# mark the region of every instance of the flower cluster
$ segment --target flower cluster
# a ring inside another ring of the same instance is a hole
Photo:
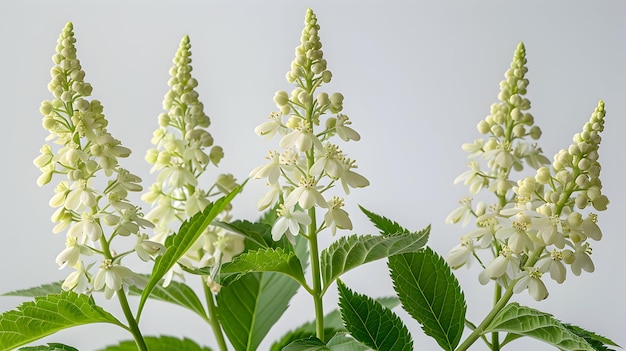
[[[296,56],[291,65],[291,69],[286,75],[287,81],[296,85],[290,94],[285,91],[278,91],[273,98],[279,110],[271,113],[268,120],[255,129],[256,133],[269,139],[276,135],[280,136],[279,146],[283,151],[270,151],[267,157],[268,163],[253,169],[250,173],[250,177],[256,179],[266,179],[270,190],[258,201],[258,209],[262,210],[279,204],[278,213],[279,217],[272,229],[273,239],[278,240],[284,235],[293,242],[294,236],[301,233],[300,225],[310,226],[314,221],[314,212],[316,207],[326,209],[323,224],[315,229],[315,233],[329,227],[334,235],[337,229],[352,229],[352,223],[346,211],[342,209],[344,203],[342,198],[335,196],[331,198],[326,197],[326,192],[337,184],[341,184],[346,194],[353,188],[366,187],[370,181],[353,170],[357,167],[355,161],[347,157],[331,140],[335,135],[345,142],[352,140],[358,141],[360,136],[351,126],[351,122],[346,115],[341,113],[343,108],[343,95],[339,93],[316,92],[321,85],[330,82],[332,75],[323,56],[322,47],[318,33],[319,27],[316,17],[312,10],[308,9],[301,38],[301,45],[296,48]],[[320,128],[321,118],[329,112],[334,115],[326,118],[324,125]]]
[[[145,217],[155,223],[155,236],[151,239],[162,244],[179,227],[181,222],[204,209],[213,196],[230,193],[237,185],[233,176],[229,174],[220,174],[211,188],[203,189],[198,186],[198,179],[206,170],[210,163],[216,166],[224,155],[221,147],[214,144],[213,138],[207,130],[210,124],[210,119],[204,112],[204,108],[195,89],[199,83],[191,74],[191,47],[189,36],[184,36],[173,60],[174,65],[170,70],[169,90],[163,99],[163,107],[166,112],[161,113],[158,118],[159,127],[153,134],[152,142],[156,147],[147,151],[146,160],[153,165],[152,171],[158,171],[157,180],[141,198],[154,206]],[[243,238],[231,234],[220,228],[210,226],[183,258],[183,264],[190,265],[193,261],[201,267],[212,266],[215,274],[221,263],[230,261],[232,256],[242,252],[244,247]],[[166,276],[166,286],[175,273],[183,274],[179,267]],[[227,212],[222,215],[222,220],[228,220],[231,216]],[[212,284],[211,276],[208,283]]]
[[[53,59],[54,65],[51,71],[52,80],[47,87],[55,98],[50,101],[43,101],[40,108],[43,118],[43,127],[51,133],[47,139],[54,143],[44,145],[34,163],[43,172],[36,182],[41,186],[49,183],[54,175],[62,175],[66,178],[58,184],[49,204],[56,209],[51,219],[56,225],[53,232],[61,232],[67,229],[66,248],[57,256],[56,261],[61,267],[69,266],[75,269],[64,281],[63,288],[81,293],[104,290],[107,299],[124,286],[137,284],[135,273],[120,264],[123,257],[134,252],[144,259],[149,259],[162,251],[163,245],[147,240],[141,229],[153,227],[152,223],[144,218],[139,208],[130,203],[127,198],[129,193],[141,191],[140,178],[119,165],[118,159],[128,157],[131,152],[107,131],[107,121],[103,113],[103,107],[99,101],[88,99],[92,91],[91,85],[84,81],[85,74],[77,57],[72,22],[65,26],[60,36]],[[135,247],[118,255],[112,246],[112,240],[117,237],[127,237],[132,234],[137,237]],[[84,259],[95,254],[102,256],[102,263],[95,277],[89,272],[94,263],[85,264]],[[104,181],[97,178],[104,175]]]
[[[470,155],[469,170],[458,176],[454,183],[463,182],[474,196],[485,189],[494,194],[497,201],[489,207],[483,200],[473,204],[473,199],[463,198],[460,206],[447,217],[446,222],[466,224],[475,216],[476,229],[461,236],[461,243],[448,253],[447,262],[453,267],[469,266],[475,257],[484,268],[478,278],[483,285],[494,279],[506,288],[514,283],[514,293],[527,289],[533,298],[540,301],[549,295],[542,278],[546,273],[559,284],[565,281],[567,265],[575,275],[580,275],[582,270],[594,272],[589,239],[600,240],[602,235],[597,223],[597,215],[589,211],[590,206],[599,211],[606,210],[608,198],[602,194],[599,176],[598,150],[604,125],[604,102],[600,102],[581,133],[576,134],[570,147],[557,153],[550,167],[550,162],[536,145],[528,142],[527,137],[537,140],[541,134],[528,111],[531,102],[524,97],[528,83],[525,75],[527,71],[524,45],[520,44],[515,53],[513,62],[500,85],[499,103],[492,105],[491,114],[478,124],[480,134],[488,135],[488,139],[478,139],[462,146]],[[512,171],[522,171],[524,162],[536,170],[534,176],[526,176],[514,182]],[[481,250],[490,252],[490,261],[484,262],[479,256]]]

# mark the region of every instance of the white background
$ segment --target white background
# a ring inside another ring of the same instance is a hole
[[[560,149],[568,147],[572,137],[587,120],[600,98],[606,102],[607,120],[600,152],[604,190],[612,202],[598,218],[605,237],[592,247],[597,272],[576,277],[570,274],[563,285],[549,282],[550,297],[539,304],[524,294],[515,297],[519,302],[552,313],[564,321],[586,327],[625,345],[626,316],[624,258],[625,238],[623,217],[626,210],[622,182],[626,103],[626,41],[626,3],[619,1],[534,1],[511,2],[485,1],[161,1],[143,2],[115,1],[4,1],[0,2],[2,141],[0,155],[3,185],[1,206],[0,293],[63,279],[69,271],[58,271],[53,259],[64,247],[64,234],[53,235],[49,218],[53,211],[47,204],[53,192],[53,184],[40,189],[35,183],[39,173],[32,163],[47,134],[40,125],[39,102],[53,98],[46,88],[57,38],[66,21],[74,22],[79,59],[94,90],[93,97],[102,101],[110,132],[135,152],[122,164],[151,183],[150,167],[143,160],[167,88],[168,70],[181,38],[190,34],[194,72],[205,111],[212,119],[211,133],[227,153],[219,168],[243,180],[251,169],[262,163],[267,150],[277,148],[277,139],[268,143],[252,132],[275,108],[272,99],[275,90],[292,90],[284,78],[299,42],[306,7],[311,6],[318,16],[324,53],[334,77],[327,90],[343,92],[345,110],[363,141],[349,144],[343,149],[360,164],[359,171],[372,182],[369,188],[356,190],[346,200],[358,234],[376,231],[356,209],[356,203],[394,219],[406,227],[417,230],[432,224],[431,246],[442,255],[455,245],[464,229],[443,221],[467,190],[451,181],[466,168],[466,155],[459,146],[479,136],[474,126],[488,113],[519,40],[527,45],[530,109],[544,134],[540,143],[549,159]],[[205,345],[213,345],[210,329],[194,314],[151,301],[141,322],[144,335],[164,334],[190,337]],[[121,329],[106,325],[90,325],[59,333],[44,340],[62,342],[89,351],[128,337]],[[354,290],[380,297],[393,292],[384,263],[361,267],[344,278]],[[456,271],[469,303],[468,317],[477,323],[490,308],[492,288],[479,285],[477,268]],[[290,310],[271,333],[263,349],[286,330],[312,318],[312,304],[307,295],[297,295]],[[251,182],[234,203],[237,218],[256,219],[255,203],[265,189],[262,181]],[[398,309],[414,336],[416,349],[433,350],[437,345],[422,333],[418,325]],[[508,350],[553,350],[530,339],[512,342]],[[0,297],[0,311],[14,308],[25,299]],[[119,314],[114,303],[104,305]],[[325,307],[332,309],[332,293]],[[478,343],[473,350],[486,349]]]

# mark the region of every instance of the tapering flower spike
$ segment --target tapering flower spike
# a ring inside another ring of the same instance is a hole
[[[46,140],[54,142],[41,147],[41,155],[33,161],[42,173],[37,182],[40,186],[49,183],[55,175],[63,175],[65,179],[56,188],[49,205],[58,209],[51,218],[57,225],[53,232],[59,232],[67,229],[67,245],[57,258],[57,263],[62,267],[68,265],[78,270],[67,277],[63,289],[72,289],[83,293],[91,291],[91,275],[88,271],[92,265],[85,265],[82,259],[97,252],[103,255],[120,267],[121,256],[115,256],[111,241],[115,236],[141,235],[141,229],[152,227],[152,223],[144,219],[139,209],[127,200],[128,192],[141,191],[140,178],[120,166],[118,159],[130,156],[130,150],[124,146],[107,131],[108,123],[103,113],[103,105],[97,100],[89,100],[93,88],[84,80],[85,74],[76,53],[73,25],[70,21],[64,28],[58,40],[51,71],[52,78],[48,88],[55,99],[42,102],[40,109],[43,116],[43,127],[51,133]],[[99,190],[96,180],[100,175],[106,178],[106,187]],[[105,294],[108,299],[117,289],[111,289]],[[100,290],[101,286],[96,284],[95,289]]]
[[[449,264],[455,268],[468,264],[471,257],[478,257],[481,250],[491,252],[491,259],[482,259],[484,271],[479,276],[480,283],[485,284],[492,279],[505,286],[517,282],[514,292],[527,290],[537,300],[548,297],[547,288],[541,279],[548,271],[553,280],[563,284],[566,277],[567,264],[575,275],[579,275],[583,269],[589,272],[593,271],[588,239],[600,240],[602,234],[597,224],[597,214],[580,212],[590,206],[599,211],[606,209],[608,198],[601,193],[600,168],[598,161],[598,147],[601,139],[599,134],[604,128],[604,102],[600,102],[581,133],[575,134],[573,143],[568,149],[559,151],[551,165],[536,144],[528,142],[528,138],[536,140],[541,136],[541,130],[534,123],[534,119],[529,112],[531,102],[524,97],[528,86],[525,49],[521,42],[516,49],[512,63],[500,85],[499,102],[492,105],[490,114],[478,124],[478,131],[487,137],[462,146],[472,160],[469,164],[470,169],[455,179],[455,183],[464,182],[473,195],[485,190],[495,195],[495,203],[487,207],[483,201],[474,208],[471,198],[464,198],[462,206],[452,212],[445,221],[453,223],[462,221],[464,225],[473,217],[478,228],[461,236],[461,243],[451,251],[447,258]],[[523,170],[525,163],[536,170],[536,175],[514,180],[514,172]]]
[[[210,164],[217,166],[224,155],[222,148],[214,144],[214,140],[208,129],[211,123],[197,92],[198,82],[192,75],[190,38],[186,34],[181,40],[170,70],[169,89],[163,100],[163,107],[165,111],[158,116],[158,127],[153,134],[152,143],[156,146],[147,152],[146,159],[152,166],[152,171],[158,171],[157,182],[151,186],[149,191],[142,196],[143,200],[152,204],[153,208],[146,216],[156,224],[156,234],[151,241],[161,243],[179,227],[182,221],[203,210],[210,202],[210,198],[222,194],[227,194],[237,186],[233,175],[219,175],[210,189],[204,189],[199,186],[198,178],[206,172]],[[185,257],[185,261],[205,265],[209,262],[216,267],[227,259],[243,251],[243,238],[233,236],[220,228],[210,227]],[[229,214],[224,212],[222,220],[229,218]],[[214,246],[220,244],[222,249],[216,250]],[[232,243],[225,246],[225,242]],[[167,281],[171,278],[172,271]]]
[[[271,151],[267,158],[271,163],[257,167],[250,172],[250,177],[257,179],[267,179],[271,190],[262,197],[258,204],[260,210],[280,204],[279,216],[273,232],[275,240],[286,233],[290,239],[300,232],[300,226],[295,223],[316,223],[303,218],[313,216],[316,208],[331,208],[326,214],[323,226],[315,229],[316,232],[325,228],[330,228],[333,234],[339,229],[352,229],[352,224],[346,211],[342,209],[344,199],[334,196],[330,201],[326,194],[337,182],[341,183],[347,195],[350,188],[359,188],[369,185],[369,180],[355,172],[356,162],[346,157],[338,145],[329,141],[335,136],[345,142],[360,140],[360,135],[352,127],[348,116],[342,113],[344,96],[340,93],[317,92],[317,89],[331,81],[332,75],[324,58],[319,33],[320,27],[312,10],[308,8],[305,18],[305,25],[301,35],[301,42],[295,51],[296,55],[286,76],[287,81],[297,86],[289,93],[280,90],[274,94],[274,101],[279,111],[270,113],[269,120],[259,125],[254,132],[269,139],[280,135],[279,146],[283,151]],[[328,113],[325,123],[321,123],[322,118]]]

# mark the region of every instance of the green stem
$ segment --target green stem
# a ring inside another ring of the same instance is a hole
[[[492,351],[499,351],[500,349],[499,334],[498,332],[493,332],[491,336],[492,341],[491,343],[491,347]],[[498,302],[502,296],[502,287],[498,284],[496,282],[494,289],[494,308],[498,303]]]
[[[513,282],[505,291],[498,301],[497,301],[492,309],[483,320],[461,344],[461,345],[456,348],[456,351],[464,351],[468,349],[478,338],[480,338],[486,328],[491,322],[500,310],[505,307],[508,302],[513,294],[513,288],[515,284]]]
[[[214,295],[210,289],[207,285],[203,283],[205,298],[207,303],[209,315],[209,322],[213,331],[215,337],[220,351],[226,351],[228,350],[222,330],[219,321],[218,311],[214,296]]]
[[[311,224],[309,227],[309,247],[313,288],[311,294],[314,300],[316,327],[316,337],[324,342],[324,322],[323,299],[323,295],[321,283],[321,274],[319,257],[318,238],[317,239],[315,209],[314,207],[309,210],[309,215],[311,219]]]
[[[140,330],[131,310],[126,296],[123,289],[119,289],[116,293],[124,314],[127,320],[128,324],[129,330],[133,336],[138,350],[143,351],[148,351],[147,345],[146,345]]]

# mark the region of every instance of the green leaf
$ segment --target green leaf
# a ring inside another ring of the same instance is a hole
[[[466,303],[459,284],[444,259],[428,247],[420,252],[409,253],[390,257],[388,263],[395,290],[399,297],[403,307],[411,316],[421,324],[425,333],[434,338],[444,350],[453,350],[458,344],[463,333],[466,308]]]
[[[410,233],[409,230],[401,226],[396,222],[372,212],[359,205],[359,207],[361,210],[375,226],[375,227],[379,229],[382,235],[391,235],[400,233],[405,234]]]
[[[145,303],[152,291],[162,278],[191,247],[218,214],[222,212],[226,207],[239,192],[242,186],[239,186],[226,196],[219,199],[214,203],[209,203],[203,211],[196,214],[182,224],[177,234],[168,237],[165,244],[166,249],[163,255],[157,257],[151,274],[142,294],[139,302],[137,320]]]
[[[605,346],[612,346],[621,347],[611,340],[605,337],[577,326],[569,324],[563,324],[567,329],[571,331],[575,334],[583,338],[591,345],[597,350],[605,350],[614,351]]]
[[[270,329],[283,314],[287,308],[290,300],[295,294],[300,286],[295,280],[284,274],[269,272],[251,273],[244,276],[230,285],[222,288],[217,296],[219,318],[225,332],[236,351],[255,351],[259,345]]]
[[[419,232],[388,236],[354,235],[343,237],[332,244],[321,253],[321,261],[323,292],[325,292],[329,287],[339,276],[352,269],[369,262],[395,255],[420,250],[426,243],[430,227]]]
[[[144,338],[146,345],[150,351],[213,351],[209,348],[200,346],[192,340],[186,338],[182,339],[169,336],[148,336]],[[127,340],[115,345],[109,346],[98,351],[137,351],[137,346],[133,340]]]
[[[411,351],[413,346],[413,342],[407,328],[397,315],[368,296],[353,292],[340,281],[338,281],[339,297],[339,305],[344,324],[346,328],[355,339],[368,346],[377,350],[394,351]]]
[[[35,287],[24,289],[14,291],[2,294],[4,296],[36,297],[41,296],[52,294],[57,294],[63,292],[62,285],[62,281],[45,284]]]
[[[306,285],[306,281],[302,267],[299,259],[294,252],[285,252],[282,248],[276,249],[264,249],[249,251],[238,256],[231,262],[222,265],[218,281],[223,285],[227,285],[247,274],[253,272],[275,272],[284,274],[294,279],[301,285]]]
[[[521,306],[517,303],[510,303],[499,312],[485,329],[484,333],[500,331],[513,333],[534,338],[552,345],[561,350],[592,351],[603,350],[595,348],[583,338],[571,330],[550,314],[527,307]]]
[[[66,345],[58,343],[48,343],[47,345],[43,345],[27,347],[23,347],[18,350],[20,351],[79,351],[79,350],[73,347]]]
[[[275,247],[275,244],[272,239],[271,234],[271,226],[263,223],[254,223],[243,220],[239,220],[231,222],[215,222],[214,224],[229,231],[243,236],[247,241],[246,247],[253,249]]]
[[[316,335],[316,330],[315,321],[310,321],[292,330],[287,333],[272,345],[271,351],[278,351],[282,350],[284,346],[295,340],[302,339]],[[336,334],[345,331],[345,329],[339,310],[335,309],[324,316],[324,324],[325,330],[324,335],[326,339],[325,341],[329,342],[334,338]],[[389,309],[396,307],[400,302],[397,297],[381,297],[376,299],[377,302]],[[331,346],[328,343],[327,346]]]
[[[0,316],[0,350],[9,350],[34,341],[64,329],[76,326],[93,323],[110,323],[125,328],[114,316],[95,304],[89,296],[70,292],[62,292],[58,294],[53,294],[36,298],[32,301],[24,303],[13,310],[5,312]]]
[[[326,345],[332,351],[367,351],[372,350],[359,342],[344,332],[339,332],[334,335]]]
[[[315,337],[311,337],[303,339],[296,340],[292,342],[288,345],[283,348],[282,351],[330,351],[330,349],[321,341]]]
[[[149,298],[175,304],[193,311],[206,321],[208,320],[204,307],[193,289],[184,283],[176,281],[171,281],[167,287],[163,287],[162,284],[158,284],[153,288]],[[132,285],[129,290],[130,294],[140,296],[144,290]],[[142,275],[147,279],[150,277],[147,275]]]

